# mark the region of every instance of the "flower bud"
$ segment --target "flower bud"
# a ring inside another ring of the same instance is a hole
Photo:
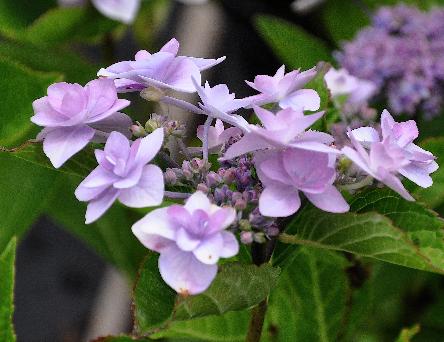
[[[208,193],[209,189],[207,185],[203,183],[199,183],[197,186],[197,190],[200,191],[205,192],[203,193]]]
[[[235,179],[235,170],[232,168],[225,170],[224,174],[223,175],[223,179],[226,184],[230,185]]]
[[[132,132],[133,136],[138,137],[143,137],[147,135],[147,133],[143,127],[138,123],[136,125],[132,125],[130,128],[131,132]]]
[[[169,185],[174,185],[177,181],[177,177],[175,172],[171,169],[167,169],[165,173],[164,172],[164,176],[165,182]]]
[[[206,179],[207,184],[209,187],[213,187],[219,185],[222,181],[222,180],[221,176],[213,171],[212,171],[207,174]]]
[[[253,234],[252,232],[244,231],[245,232],[241,232],[240,237],[240,241],[244,244],[251,244],[253,241]]]
[[[266,238],[264,233],[262,232],[258,232],[253,235],[253,240],[258,243],[264,243],[266,242]]]
[[[159,89],[154,87],[149,87],[144,89],[140,92],[140,96],[144,99],[148,101],[159,102],[164,96],[165,95],[162,90]]]

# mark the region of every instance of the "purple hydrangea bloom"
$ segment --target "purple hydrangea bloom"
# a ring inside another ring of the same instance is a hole
[[[333,143],[333,137],[329,134],[312,130],[305,131],[314,123],[323,116],[324,112],[320,112],[309,115],[304,115],[303,111],[295,111],[290,108],[282,110],[275,114],[260,107],[255,106],[254,110],[264,127],[253,125],[249,125],[249,131],[244,135],[242,139],[230,146],[224,155],[223,159],[230,159],[249,152],[265,149],[275,149],[296,148],[321,152],[332,153],[338,153],[338,151],[328,145]]]
[[[159,205],[163,202],[164,188],[163,171],[157,166],[149,163],[162,147],[164,135],[163,128],[159,128],[147,136],[136,140],[130,146],[130,142],[122,133],[114,132],[108,137],[104,150],[95,150],[96,158],[99,165],[82,181],[74,193],[78,200],[89,202],[86,213],[86,223],[88,224],[98,219],[113,203],[117,199],[122,203],[130,207],[140,208]]]
[[[208,134],[208,148],[211,153],[219,153],[221,148],[223,144],[227,142],[231,137],[240,135],[242,134],[242,130],[236,127],[230,127],[225,129],[223,122],[219,119],[217,119],[215,125],[209,127]],[[200,125],[197,130],[197,136],[202,142],[204,139],[204,126]]]
[[[379,180],[387,185],[399,193],[405,198],[409,200],[413,200],[395,174],[398,173],[409,179],[418,185],[425,188],[429,187],[434,183],[429,175],[438,169],[438,165],[435,161],[433,154],[421,148],[413,143],[419,134],[416,124],[413,120],[399,123],[395,122],[393,118],[388,111],[384,110],[381,116],[382,141],[377,131],[370,127],[363,127],[351,131],[349,135],[356,150],[344,146],[343,153],[364,171],[374,178]],[[365,149],[369,149],[369,154]]]
[[[141,0],[91,0],[96,9],[104,15],[112,19],[120,21],[126,24],[129,24],[133,22],[139,10]],[[86,1],[84,0],[58,0],[60,6],[81,6],[85,5]]]
[[[314,111],[320,109],[320,98],[317,92],[312,89],[301,89],[304,85],[316,76],[316,72],[315,68],[310,69],[302,72],[295,70],[285,74],[285,67],[283,64],[277,71],[274,76],[262,75],[255,76],[254,82],[246,81],[249,86],[262,93],[251,97],[255,105],[261,105],[271,103],[278,103],[281,108],[291,108],[294,110],[307,110]]]
[[[340,193],[333,184],[336,178],[335,164],[336,156],[332,154],[323,153],[298,149],[287,149],[279,152],[259,152],[255,157],[255,163],[258,176],[264,187],[259,199],[259,210],[262,215],[273,217],[286,217],[292,215],[300,208],[301,202],[299,195],[299,191],[303,192],[310,202],[320,209],[330,212],[340,213],[349,211],[349,206]]]
[[[342,52],[337,53],[337,58],[340,64],[354,76],[371,81],[380,89],[381,96],[386,98],[391,109],[396,112],[413,115],[419,111],[424,113],[426,117],[433,117],[439,113],[443,105],[444,57],[444,45],[441,40],[444,32],[444,9],[436,8],[428,12],[423,12],[416,8],[403,5],[392,7],[383,7],[373,16],[373,25],[360,31],[354,41],[344,44]]]
[[[162,89],[172,89],[185,92],[195,92],[196,90],[191,78],[196,79],[200,85],[201,77],[201,71],[208,69],[222,62],[226,58],[212,59],[197,58],[185,56],[177,56],[179,48],[179,42],[173,38],[162,47],[159,52],[152,54],[145,50],[142,50],[137,53],[134,61],[124,61],[116,63],[104,69],[99,70],[98,75],[114,79],[119,92],[132,91],[139,91],[151,86]]]
[[[115,131],[120,131],[129,135],[129,128],[132,122],[128,116],[118,111],[128,106],[130,102],[122,99],[118,99],[116,89],[112,80],[98,79],[90,82],[84,87],[78,84],[71,84],[63,82],[54,84],[48,87],[47,96],[38,99],[33,102],[34,116],[30,119],[33,123],[45,127],[38,136],[38,139],[43,139],[43,148],[54,167],[59,168],[71,157],[82,149],[93,139],[100,139],[100,133]]]
[[[235,221],[236,213],[234,209],[228,207],[222,208],[212,204],[204,194],[198,191],[188,198],[184,206],[174,205],[167,208],[156,209],[134,224],[132,228],[133,232],[143,245],[152,250],[160,253],[159,268],[161,275],[165,282],[177,292],[183,295],[192,295],[200,293],[207,289],[217,274],[217,263],[220,258],[228,258],[237,254],[239,249],[238,242],[234,234],[225,230]]]

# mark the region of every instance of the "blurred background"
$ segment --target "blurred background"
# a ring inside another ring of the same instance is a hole
[[[201,1],[143,0],[136,19],[129,26],[105,17],[86,1],[80,6],[62,6],[54,0],[0,0],[0,146],[11,149],[34,137],[38,129],[29,122],[32,100],[45,95],[48,84],[62,80],[84,84],[94,78],[99,68],[123,60],[131,60],[139,49],[155,51],[174,36],[181,42],[180,54],[212,58],[227,56],[226,61],[204,74],[211,84],[226,83],[238,98],[253,94],[244,82],[259,74],[271,75],[285,62],[287,69],[310,68],[320,61],[327,61],[338,67],[347,65],[356,76],[372,79],[368,56],[388,53],[389,48],[381,43],[388,31],[415,24],[415,12],[405,11],[398,16],[382,15],[386,22],[372,22],[372,17],[380,7],[400,4],[394,0],[299,0],[295,1],[239,0]],[[102,219],[90,226],[83,225],[85,206],[74,199],[73,190],[82,179],[37,166],[9,153],[0,153],[0,251],[14,234],[20,237],[16,264],[15,313],[14,319],[18,341],[29,342],[88,341],[101,336],[131,331],[131,281],[136,277],[138,265],[146,252],[130,234],[129,227],[142,213],[116,205]],[[431,274],[376,262],[371,269],[358,264],[348,274],[351,284],[359,291],[361,311],[366,311],[356,328],[352,341],[393,341],[403,328],[419,322],[422,328],[413,341],[444,341],[444,278]],[[375,97],[373,106],[379,110],[388,106],[406,117],[413,117],[421,122],[420,128],[426,137],[442,135],[443,124],[441,96],[444,78],[436,77],[420,84],[397,77],[395,83],[380,84],[381,94]],[[432,68],[434,75],[444,71],[444,17],[440,11],[436,26],[429,28],[425,39],[435,43],[422,60],[436,56]],[[143,122],[154,109],[135,94],[124,95],[135,103],[129,110],[131,115]],[[355,40],[359,31],[376,23],[381,31],[363,38],[366,43],[346,48],[345,42]],[[444,1],[410,0],[403,3],[425,10],[432,10]],[[383,95],[389,91],[394,92],[398,100],[389,104]],[[183,120],[195,120],[176,110],[172,115]],[[438,212],[444,212],[441,200],[433,204]],[[402,56],[396,61],[384,62],[403,66]],[[367,53],[364,46],[372,44],[375,48]],[[352,54],[357,54],[359,63],[350,60]],[[394,24],[383,31],[381,26]],[[408,56],[419,52],[407,51]]]

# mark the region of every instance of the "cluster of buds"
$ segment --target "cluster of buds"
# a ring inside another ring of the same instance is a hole
[[[143,125],[138,122],[130,127],[131,131],[135,137],[142,137],[146,136],[154,131],[159,128],[163,128],[166,137],[173,136],[182,138],[185,134],[185,126],[177,120],[173,120],[169,119],[167,115],[161,115],[153,113],[148,121]]]

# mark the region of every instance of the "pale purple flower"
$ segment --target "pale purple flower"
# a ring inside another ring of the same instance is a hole
[[[278,103],[281,108],[291,108],[294,110],[307,110],[314,111],[320,109],[320,98],[317,92],[312,89],[302,89],[303,86],[315,77],[317,72],[314,68],[301,72],[295,70],[285,74],[285,67],[283,64],[277,71],[274,76],[262,75],[255,76],[254,82],[246,81],[249,86],[262,93],[251,97],[255,105],[261,105],[271,103]]]
[[[349,206],[340,193],[333,184],[336,178],[335,164],[336,156],[332,154],[296,149],[287,149],[283,151],[258,152],[255,157],[255,163],[258,176],[264,187],[259,199],[259,210],[262,215],[273,217],[286,217],[292,215],[300,208],[301,202],[299,191],[303,192],[307,199],[317,207],[325,211],[337,213],[348,212]]]
[[[208,59],[183,56],[177,56],[179,48],[179,42],[173,38],[162,47],[159,52],[152,54],[145,50],[142,50],[137,53],[134,61],[124,61],[116,63],[104,69],[99,70],[98,75],[114,79],[117,87],[120,92],[129,91],[139,91],[151,86],[161,89],[171,89],[186,92],[195,92],[196,90],[192,80],[194,77],[200,85],[201,79],[201,71],[208,69],[222,62],[226,58],[212,59]]]
[[[328,153],[338,153],[340,152],[329,146],[334,141],[332,136],[326,133],[310,130],[306,131],[313,123],[323,116],[324,112],[320,112],[309,115],[304,115],[303,111],[295,111],[290,108],[282,110],[275,114],[260,107],[255,106],[254,110],[264,127],[254,125],[250,125],[247,133],[237,142],[230,146],[224,155],[223,159],[230,159],[252,151],[267,149],[275,149],[296,148]]]
[[[133,22],[139,10],[141,0],[90,0],[100,13],[109,18],[120,21],[126,24],[129,24]],[[85,5],[86,1],[84,0],[58,0],[59,6],[81,6]]]
[[[385,169],[392,173],[398,172],[418,185],[425,188],[430,187],[433,183],[432,178],[428,175],[438,169],[438,165],[435,161],[433,154],[421,148],[412,142],[420,135],[415,121],[411,120],[404,122],[397,123],[387,110],[383,110],[381,118],[382,141],[377,131],[370,127],[364,127],[353,130],[349,135],[355,142],[354,145],[359,144],[370,149],[370,160],[365,158],[366,150],[358,150],[354,153],[347,149],[347,156],[354,161],[352,157],[356,158],[359,154],[361,158],[361,164],[366,165],[374,174],[378,175],[378,168]],[[384,181],[376,177],[367,170],[357,163],[363,170],[375,178]],[[405,195],[405,191],[398,187],[398,192]],[[411,199],[411,196],[406,195],[405,198]],[[397,182],[391,182],[399,185]]]
[[[45,127],[38,136],[38,139],[43,139],[43,150],[50,160],[54,167],[58,168],[72,156],[81,150],[93,139],[100,140],[100,133],[117,130],[130,135],[129,128],[132,122],[128,116],[118,111],[128,106],[130,102],[122,99],[118,99],[116,89],[112,80],[98,79],[90,82],[84,87],[78,84],[71,84],[63,82],[54,84],[48,87],[47,95],[33,102],[34,116],[30,119],[33,123]]]
[[[74,193],[79,201],[89,201],[86,213],[86,223],[88,224],[96,220],[103,215],[116,199],[127,206],[137,208],[161,205],[164,194],[164,180],[162,170],[157,166],[149,163],[162,147],[164,135],[163,128],[159,128],[147,136],[136,140],[132,144],[123,134],[116,132],[112,132],[107,141],[104,150],[96,150],[95,155],[99,165],[82,181]]]
[[[360,106],[366,103],[376,92],[376,85],[369,81],[358,78],[349,74],[347,70],[343,68],[337,70],[331,67],[324,77],[324,78],[333,98],[340,96],[347,96],[347,103],[356,106]]]
[[[230,127],[225,129],[223,122],[219,119],[217,119],[215,125],[209,127],[208,134],[208,148],[211,153],[216,153],[220,152],[222,145],[228,141],[231,137],[240,135],[242,134],[242,130],[236,127]],[[200,125],[197,130],[197,136],[202,142],[204,139],[204,125]]]
[[[156,209],[134,224],[132,228],[133,232],[143,245],[149,249],[160,253],[159,262],[159,270],[164,281],[177,292],[183,295],[194,295],[205,291],[209,286],[217,274],[217,263],[220,258],[228,258],[237,254],[239,250],[238,242],[234,234],[225,230],[235,221],[236,213],[233,208],[226,207],[222,208],[210,203],[209,199],[201,192],[196,192],[186,201],[185,205],[174,205],[167,208]]]

